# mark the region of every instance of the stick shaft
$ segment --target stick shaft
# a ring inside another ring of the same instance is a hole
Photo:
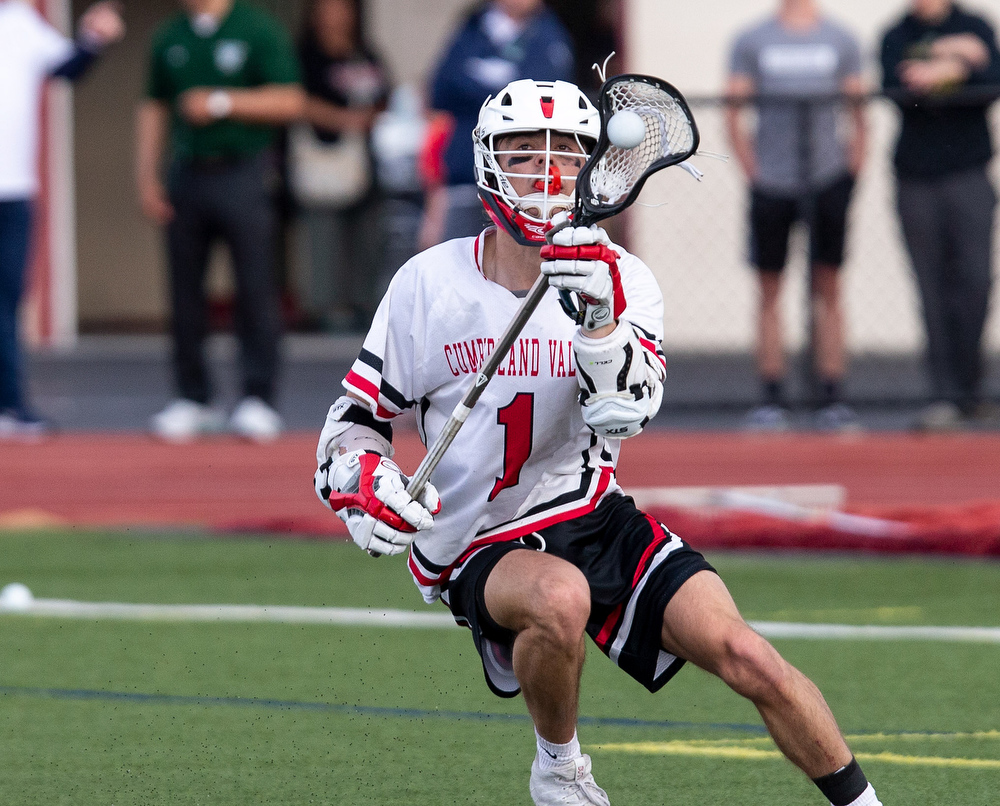
[[[407,492],[416,499],[423,490],[440,461],[485,389],[549,287],[546,277],[540,273],[501,337],[468,388],[462,399],[455,408],[436,439],[408,483]]]

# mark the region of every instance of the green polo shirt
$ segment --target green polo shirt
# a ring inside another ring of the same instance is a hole
[[[294,84],[300,81],[299,67],[290,38],[279,22],[264,12],[240,0],[235,1],[229,13],[215,32],[206,36],[195,32],[188,14],[181,13],[167,20],[154,35],[150,57],[147,92],[149,98],[166,103],[172,108],[172,149],[174,158],[182,161],[249,156],[266,148],[274,138],[275,127],[224,120],[201,127],[190,126],[177,112],[177,98],[187,90],[196,87],[252,88],[270,84]]]

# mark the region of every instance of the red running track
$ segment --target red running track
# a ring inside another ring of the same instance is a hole
[[[0,443],[0,529],[62,524],[83,527],[195,528],[224,531],[344,535],[343,526],[317,500],[312,490],[316,433],[290,434],[268,445],[255,445],[222,436],[187,445],[167,445],[140,434],[70,433],[35,444]],[[891,433],[847,437],[804,434],[760,436],[726,433],[683,433],[651,431],[624,444],[618,474],[623,487],[840,484],[847,490],[847,511],[935,525],[932,530],[939,545],[972,532],[979,537],[974,553],[1000,553],[1000,434],[982,433],[925,436]],[[821,524],[785,524],[759,515],[733,523],[659,510],[656,515],[689,539],[716,545],[798,545],[808,536],[809,545],[827,546]],[[424,450],[413,431],[402,431],[396,436],[397,460],[406,471],[414,470]],[[859,547],[854,539],[828,546]],[[673,525],[681,521],[687,532]]]

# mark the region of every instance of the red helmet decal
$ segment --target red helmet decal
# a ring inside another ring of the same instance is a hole
[[[553,117],[554,109],[554,99],[551,97],[546,97],[544,96],[540,98],[540,103],[543,114],[546,119],[550,119]]]

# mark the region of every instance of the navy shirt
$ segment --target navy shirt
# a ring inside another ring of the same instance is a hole
[[[431,107],[450,113],[455,120],[455,128],[445,154],[448,185],[475,184],[472,135],[482,104],[511,81],[528,78],[540,81],[574,81],[574,57],[569,34],[553,12],[546,9],[536,15],[512,41],[499,46],[488,36],[483,23],[489,9],[474,12],[457,33],[436,70],[432,83]]]
[[[884,35],[881,56],[884,91],[898,103],[902,111],[902,124],[894,158],[897,175],[906,178],[931,178],[986,165],[993,155],[987,116],[988,106],[999,93],[986,91],[992,87],[1000,89],[1000,56],[994,31],[986,21],[955,6],[943,21],[931,25],[910,13]],[[986,68],[973,72],[962,86],[956,88],[951,94],[962,93],[949,104],[949,93],[939,93],[933,96],[911,94],[903,86],[897,73],[900,61],[921,58],[935,39],[944,36],[970,33],[978,36],[989,47],[990,63]],[[978,88],[983,90],[983,97],[971,100],[967,99]]]

